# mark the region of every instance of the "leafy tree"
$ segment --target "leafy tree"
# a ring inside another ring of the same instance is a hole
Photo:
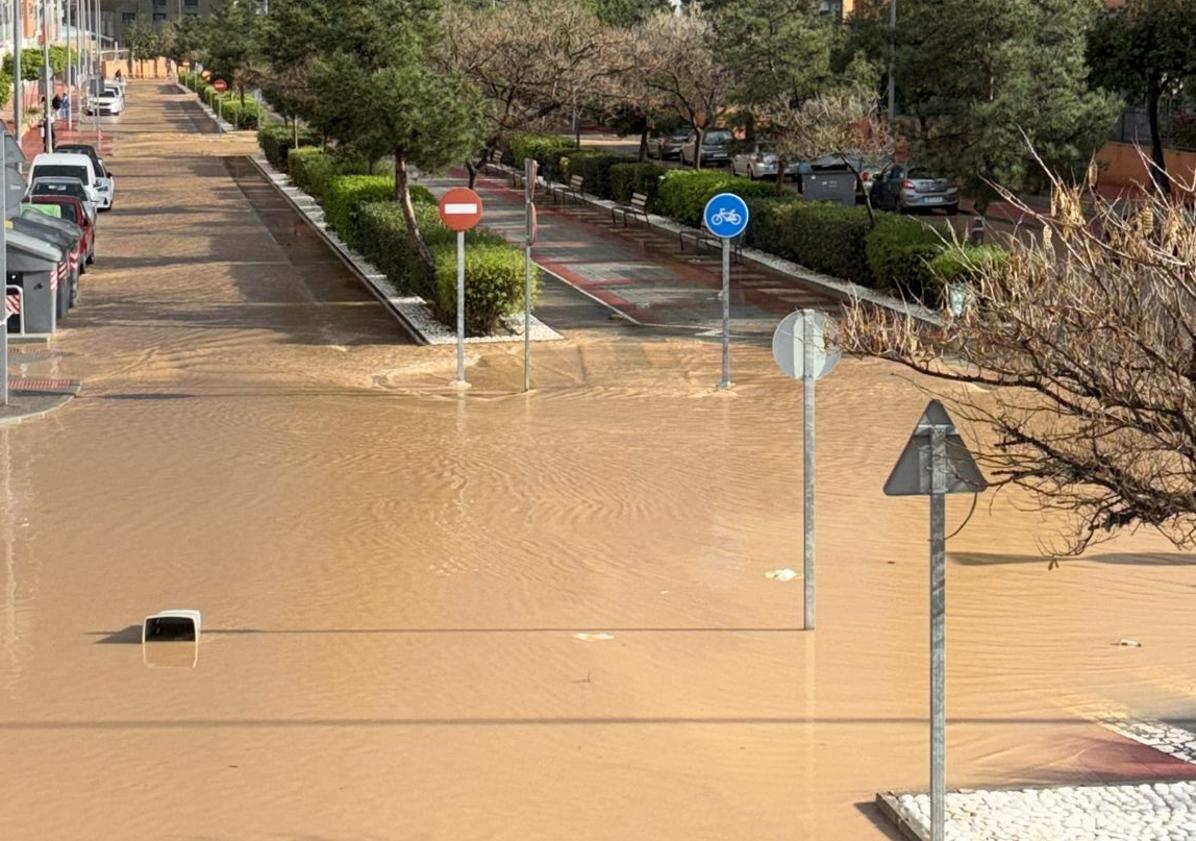
[[[126,31],[125,42],[129,49],[128,62],[129,73],[132,74],[134,61],[153,58],[161,53],[161,39],[158,31],[153,25],[141,16],[137,16],[133,23]]]
[[[1123,93],[1132,101],[1146,103],[1151,139],[1152,179],[1159,190],[1166,192],[1170,189],[1159,117],[1160,103],[1165,96],[1176,96],[1196,74],[1196,0],[1133,0],[1122,7],[1109,9],[1102,13],[1089,38],[1089,60],[1092,80],[1108,90]]]
[[[255,86],[259,79],[261,71],[259,53],[261,22],[256,3],[251,0],[227,0],[206,20],[206,61],[215,77],[224,77],[236,85],[242,105],[245,100],[245,88]]]
[[[671,11],[672,6],[669,0],[592,0],[593,10],[600,21],[616,26],[627,28],[640,24],[656,13]]]
[[[955,175],[982,206],[993,196],[992,182],[1020,190],[1038,186],[1040,171],[1026,151],[1028,138],[1050,169],[1077,179],[1107,135],[1118,109],[1114,97],[1087,88],[1086,39],[1102,0],[909,0],[902,4],[896,35],[896,80],[905,101],[920,121],[923,133],[914,147],[926,164]]]

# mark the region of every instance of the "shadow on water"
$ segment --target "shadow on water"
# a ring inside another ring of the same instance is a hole
[[[1063,564],[1079,562],[1088,562],[1124,566],[1150,566],[1163,567],[1196,565],[1196,554],[1184,553],[1106,553],[1072,558],[1059,558],[1058,563]],[[1009,555],[990,553],[952,553],[947,556],[954,562],[963,566],[993,566],[1031,564],[1049,565],[1051,558],[1040,555]]]

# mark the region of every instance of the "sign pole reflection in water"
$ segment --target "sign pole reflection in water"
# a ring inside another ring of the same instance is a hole
[[[931,400],[906,445],[884,488],[885,495],[930,495],[930,687],[931,841],[945,841],[945,723],[945,495],[952,493],[979,492],[988,486],[945,409],[939,401]]]
[[[815,382],[835,368],[841,353],[827,340],[829,319],[820,311],[806,309],[789,314],[775,329],[773,339],[773,356],[782,372],[791,378],[803,381],[803,617],[805,630],[813,630],[815,626],[815,566],[814,562],[815,530]]]
[[[730,272],[731,240],[743,233],[749,221],[749,211],[743,199],[733,193],[720,193],[711,198],[704,208],[703,219],[706,228],[716,237],[722,240],[722,374],[718,388],[723,391],[730,388],[729,362],[730,326]]]
[[[534,205],[536,181],[538,174],[538,162],[528,157],[525,161],[525,198],[526,230],[525,256],[524,311],[524,371],[523,388],[524,392],[530,390],[530,352],[532,247],[536,240],[538,227],[536,209]]]

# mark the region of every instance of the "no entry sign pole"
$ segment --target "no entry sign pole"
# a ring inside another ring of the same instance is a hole
[[[723,391],[730,388],[730,276],[731,240],[743,233],[749,220],[748,208],[742,198],[732,193],[721,193],[711,198],[705,207],[703,217],[706,228],[722,241],[722,374],[718,388]]]
[[[480,196],[469,188],[454,188],[447,191],[439,202],[440,216],[446,227],[457,232],[457,316],[456,379],[454,383],[459,388],[467,387],[464,368],[465,308],[465,232],[475,226],[482,218],[482,202]]]
[[[945,769],[945,495],[952,493],[978,493],[988,485],[942,404],[933,399],[928,405],[884,487],[885,495],[925,495],[930,497],[930,682],[930,757],[931,841],[945,841]]]

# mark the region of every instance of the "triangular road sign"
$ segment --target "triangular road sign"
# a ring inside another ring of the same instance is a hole
[[[931,400],[909,439],[884,488],[885,495],[930,495],[932,485],[931,430],[937,427],[946,430],[946,493],[980,492],[987,487],[987,483],[976,464],[972,455],[957,432],[949,414],[938,400]]]

